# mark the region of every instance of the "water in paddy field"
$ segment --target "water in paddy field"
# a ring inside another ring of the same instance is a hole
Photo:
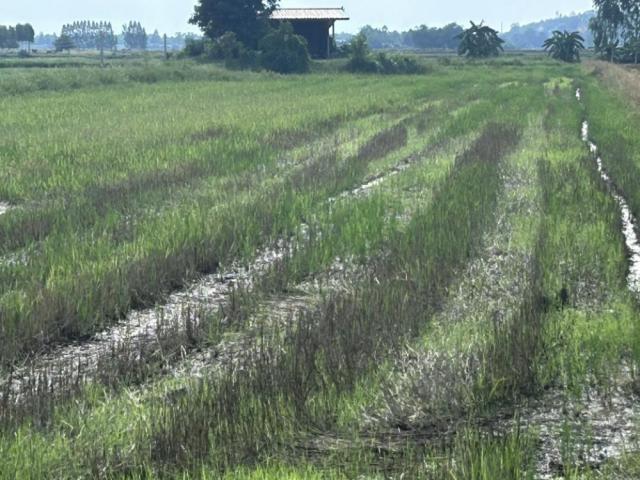
[[[192,312],[214,312],[224,304],[233,290],[238,287],[250,288],[254,280],[276,262],[282,259],[291,246],[280,241],[275,247],[261,251],[248,268],[238,266],[224,273],[217,273],[204,276],[185,290],[174,292],[163,305],[140,311],[134,310],[119,324],[93,336],[90,340],[77,342],[55,349],[50,353],[41,355],[32,363],[13,371],[10,378],[0,378],[0,401],[3,390],[11,393],[15,401],[19,401],[24,390],[45,379],[48,388],[54,388],[58,383],[86,381],[95,377],[101,359],[106,357],[118,347],[126,345],[136,351],[145,345],[157,342],[162,330],[182,321]]]
[[[141,351],[144,346],[158,342],[160,335],[173,326],[183,324],[186,317],[193,313],[215,312],[229,301],[230,294],[237,288],[251,289],[254,282],[288,254],[292,253],[295,246],[290,240],[280,239],[274,246],[259,251],[249,267],[234,266],[226,272],[205,275],[185,290],[172,293],[162,305],[140,311],[132,310],[122,322],[96,334],[90,339],[55,348],[50,352],[39,355],[25,366],[14,369],[10,377],[0,377],[0,402],[3,391],[8,392],[15,401],[19,402],[25,390],[43,380],[52,388],[67,381],[71,383],[89,381],[97,375],[100,361],[106,358],[119,347],[128,346],[131,351]],[[388,178],[407,168],[411,162],[407,161],[351,190],[345,191],[340,197],[364,195]],[[298,232],[304,239],[309,234],[307,224],[300,224]],[[14,206],[0,202],[0,215]],[[338,197],[329,200],[335,201]]]
[[[570,434],[574,441],[577,457],[569,462],[577,462],[581,468],[597,471],[607,460],[620,457],[631,446],[637,445],[638,440],[637,421],[640,416],[640,403],[635,395],[631,395],[618,385],[604,395],[596,390],[587,389],[579,400],[569,400],[562,391],[552,389],[536,400],[519,411],[519,424],[539,431],[539,454],[537,459],[536,478],[547,479],[566,478],[562,441],[564,435]],[[597,169],[602,180],[618,205],[622,222],[622,230],[629,255],[628,289],[640,297],[640,244],[636,230],[637,222],[625,198],[619,193],[613,180],[605,169],[598,147],[591,139],[588,121],[583,121],[581,131],[581,137],[596,161]],[[627,382],[633,376],[628,368],[623,372]],[[582,93],[579,88],[576,92],[576,100],[582,102]]]
[[[582,140],[588,144],[590,152],[595,156],[598,170],[601,178],[604,181],[612,195],[618,204],[620,209],[623,228],[621,229],[625,239],[626,247],[629,253],[629,271],[627,279],[629,289],[636,294],[640,294],[640,243],[637,233],[637,220],[633,214],[626,199],[618,192],[616,186],[604,167],[603,161],[596,144],[592,142],[589,136],[589,123],[585,120],[582,125]],[[576,97],[580,102],[582,96],[580,88],[576,93]]]
[[[634,445],[638,441],[636,423],[640,413],[636,396],[626,394],[623,390],[616,388],[609,392],[609,398],[604,398],[597,392],[586,392],[580,402],[567,402],[565,397],[560,392],[551,391],[536,403],[520,412],[524,424],[538,427],[541,444],[537,472],[541,479],[564,478],[564,469],[560,439],[565,427],[575,437],[580,455],[580,461],[584,467],[596,469],[609,459],[618,457],[624,453],[629,445]],[[637,222],[626,200],[618,191],[612,179],[605,169],[598,147],[591,139],[588,120],[582,123],[581,136],[595,159],[600,177],[619,206],[622,223],[622,230],[629,255],[628,287],[634,293],[640,296],[640,244],[636,230]],[[579,88],[575,93],[578,101],[582,101],[582,93]],[[632,373],[626,372],[626,377],[630,378]]]

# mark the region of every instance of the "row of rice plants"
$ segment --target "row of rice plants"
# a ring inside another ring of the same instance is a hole
[[[478,213],[486,215],[490,215],[490,209],[488,205],[483,205],[493,197],[496,193],[496,185],[495,166],[492,159],[488,158],[483,161],[477,162],[473,160],[473,155],[469,155],[461,157],[459,168],[463,169],[465,173],[456,174],[452,177],[451,181],[447,182],[448,187],[444,188],[441,192],[436,195],[437,200],[435,201],[434,205],[451,205],[451,208],[456,208],[456,214],[461,214],[465,216],[455,223],[460,232],[464,232],[465,238],[469,241],[473,242],[475,237],[474,234],[477,233],[476,229],[484,227],[478,220]],[[202,406],[203,407],[211,404],[208,400],[204,403],[196,400],[210,398],[213,400],[218,395],[212,396],[203,393],[210,390],[218,392],[222,387],[223,391],[230,387],[233,387],[233,396],[237,399],[236,395],[239,391],[244,389],[239,389],[235,381],[230,379],[224,381],[219,384],[217,382],[211,385],[206,382],[201,385],[196,387],[200,393],[189,397],[194,401],[182,407],[173,409],[176,413],[181,411],[184,413],[194,409],[200,411]],[[447,249],[451,247],[446,242],[442,241],[444,238],[437,240],[444,235],[448,240],[450,233],[446,232],[445,224],[437,226],[437,225],[424,226],[419,220],[413,220],[405,233],[404,231],[399,238],[394,239],[389,243],[392,245],[400,245],[399,241],[403,238],[413,236],[417,229],[429,238],[433,233],[431,232],[440,232],[435,234],[436,238],[432,238],[433,247],[437,249]],[[338,319],[331,316],[325,319],[324,317],[334,308],[330,306],[332,305],[336,306],[341,305],[345,308],[351,303],[347,298],[341,300],[337,298],[329,300],[325,308],[317,312],[313,315],[309,316],[307,320],[303,322],[303,326],[306,325],[313,330],[315,330],[315,324],[323,325],[331,331],[343,332],[340,337],[347,341],[347,337],[354,338],[353,336],[347,335],[350,329],[334,329],[329,327],[333,323],[330,318]],[[497,127],[489,127],[488,132],[478,144],[476,148],[479,148],[487,142],[493,142],[489,138],[494,138],[498,146],[504,145],[504,148],[508,148],[510,136],[505,139],[507,140],[500,140],[500,137],[506,132]],[[156,417],[160,420],[155,428],[159,430],[156,435],[162,434],[162,438],[165,438],[164,431],[168,436],[170,432],[166,430],[174,424],[174,418],[177,422],[178,416],[172,414],[167,417],[169,413],[163,411],[161,415]],[[397,274],[389,271],[389,275],[385,275],[385,280],[389,279],[384,289],[381,287],[377,288],[368,284],[363,286],[363,292],[367,292],[371,288],[371,295],[386,295],[387,287],[391,286],[395,283],[394,279]],[[355,308],[356,306],[360,309],[365,309],[357,317],[363,319],[368,317],[368,309],[376,309],[380,302],[357,302],[351,305]],[[409,242],[413,247],[417,249],[421,256],[427,255],[436,261],[439,255],[431,249],[425,249],[423,245],[418,246],[418,242]],[[243,425],[248,426],[247,422],[236,423],[231,416],[229,417],[224,424],[214,428],[219,435],[225,429],[221,428],[225,425],[229,428],[234,425],[238,428],[244,429]],[[444,217],[441,216],[439,210],[437,215],[435,211],[433,213],[427,214],[425,218],[427,222],[442,222],[448,218],[452,218],[452,216],[448,215]],[[378,265],[381,272],[388,269],[398,272],[399,266],[394,266],[396,262],[391,260],[384,260]],[[309,330],[306,328],[297,328],[291,332],[291,344],[294,345],[298,342],[294,338],[302,339],[305,331]],[[390,321],[394,319],[394,315],[386,315],[390,312],[383,312],[373,317],[382,321]],[[479,189],[481,190],[472,190],[475,192],[483,192],[480,196],[481,202],[477,202],[471,199],[469,193],[469,188]],[[109,458],[113,452],[109,446],[108,449],[102,451],[105,456],[101,458],[111,466],[111,461]],[[470,201],[466,202],[459,200],[463,203],[458,205],[458,202],[450,202],[447,200],[453,200],[459,195],[470,198]],[[371,335],[383,334],[383,331],[379,328],[367,328],[364,330],[371,332]],[[338,316],[346,321],[348,318],[352,318],[354,327],[358,322],[355,316],[349,315],[343,315]],[[288,370],[288,373],[294,373],[289,369],[284,370],[278,367],[274,371],[274,373],[280,370],[282,371],[283,375],[281,380],[285,380],[288,376],[284,374]],[[468,219],[472,217],[477,220],[471,223],[473,224],[472,231],[468,230],[469,223],[463,218]],[[336,342],[323,342],[324,348],[328,348],[331,345],[339,346],[340,342]],[[281,359],[277,360],[279,365],[283,361],[283,368],[290,360],[285,359],[290,355],[288,354]],[[251,369],[251,371],[258,372],[265,372],[259,365],[254,365]],[[279,381],[274,383],[274,387],[280,385],[278,389],[283,388],[291,382],[283,383]],[[405,290],[407,285],[397,285],[398,292],[396,293],[400,294],[400,290]],[[245,404],[248,402],[253,404],[254,400],[249,400],[250,397],[240,396],[247,399],[240,404]],[[183,420],[191,419],[195,422],[197,421],[196,416],[188,415]],[[92,450],[90,453],[90,457],[97,461],[98,459],[94,456],[98,451]],[[267,396],[260,401],[259,397],[254,397],[259,404],[263,404],[264,401],[267,401]],[[314,338],[318,335],[325,337],[325,328],[323,328],[323,333],[316,331]],[[389,295],[389,299],[400,299],[397,294]],[[492,181],[486,182],[475,182],[479,178],[490,180]],[[409,261],[408,257],[413,256],[414,255],[409,255],[405,258],[408,264],[413,263],[413,260]],[[465,255],[463,255],[455,262],[464,261]],[[329,394],[329,390],[324,393],[320,392],[313,393],[322,395]],[[250,423],[258,426],[259,422],[255,422],[255,417]],[[365,353],[354,351],[353,353],[358,356]],[[193,438],[199,442],[203,441],[199,436]],[[482,150],[486,156],[491,149]],[[250,379],[246,378],[240,382],[243,384]],[[112,422],[113,427],[120,424],[117,422]],[[213,428],[213,426],[207,421],[208,428]],[[362,343],[358,341],[358,345],[366,345],[367,342]],[[362,359],[369,356],[369,354],[362,356]],[[259,437],[255,437],[254,442],[259,440]],[[370,345],[375,345],[375,342],[369,342]],[[264,378],[260,383],[262,383],[268,379]],[[457,236],[457,238],[462,239],[462,235]],[[399,329],[397,334],[401,334],[401,329]],[[297,395],[297,392],[291,392],[291,394]],[[105,441],[110,435],[105,435]],[[209,417],[210,419],[215,418],[215,415]],[[467,251],[467,247],[461,247],[466,251]],[[465,158],[469,158],[468,162],[463,159]],[[406,313],[416,313],[413,311],[411,312],[407,311]],[[292,354],[296,353],[294,349],[291,353]],[[320,376],[315,379],[320,381]],[[11,462],[10,465],[16,465],[15,463]],[[136,452],[136,455],[140,454],[142,452]],[[497,152],[491,151],[490,153],[492,154]],[[270,413],[268,417],[273,418]],[[436,271],[431,269],[429,271],[431,272]],[[430,284],[434,286],[436,282]],[[224,387],[225,383],[229,387]],[[70,466],[67,462],[66,467]],[[407,240],[402,242],[406,244]],[[247,421],[250,418],[245,417]],[[236,439],[234,443],[240,440]],[[405,297],[406,293],[401,296]],[[295,358],[295,354],[291,359]],[[361,367],[365,367],[363,363]],[[309,372],[313,372],[312,368]],[[345,375],[349,372],[345,371]],[[247,383],[247,387],[251,386]],[[286,410],[290,410],[288,406]],[[130,420],[134,419],[130,416]],[[12,452],[16,453],[12,448]],[[226,452],[230,452],[229,448]],[[328,341],[329,337],[325,338]],[[335,352],[334,353],[339,354],[339,352]],[[230,380],[232,383],[228,384]],[[72,464],[76,462],[73,460]],[[482,210],[478,210],[479,207]],[[382,353],[379,350],[378,353]],[[111,440],[115,440],[113,437]],[[37,466],[37,462],[34,464]],[[389,306],[391,309],[391,304]]]
[[[5,328],[7,338],[24,338],[34,340],[34,333],[40,337],[29,345],[13,344],[14,350],[27,349],[60,337],[74,338],[85,335],[112,318],[120,316],[131,307],[146,305],[156,300],[168,288],[174,288],[182,283],[186,272],[208,271],[221,261],[252,252],[265,240],[286,233],[304,217],[304,213],[294,214],[315,198],[325,198],[355,183],[362,174],[362,164],[347,159],[340,168],[347,173],[333,177],[340,180],[328,189],[305,191],[305,185],[296,185],[293,190],[305,193],[298,197],[298,203],[289,201],[292,193],[282,179],[272,179],[262,194],[256,189],[231,198],[220,206],[216,204],[221,195],[214,194],[212,205],[208,191],[175,206],[127,227],[131,233],[122,235],[100,235],[100,227],[88,235],[78,235],[79,243],[65,235],[55,236],[44,243],[43,253],[33,259],[33,274],[29,274],[29,269],[16,264],[10,268],[17,273],[9,277],[14,279],[10,284],[19,288],[5,294],[3,315],[8,319]],[[273,205],[277,198],[273,192],[288,200],[283,203],[290,213],[280,215]],[[247,234],[237,233],[239,219],[249,229]],[[260,194],[270,198],[259,199],[260,209],[253,209],[253,202]],[[374,159],[365,152],[358,156],[367,163]],[[282,219],[284,224],[273,225],[264,219]],[[149,273],[138,262],[152,266],[155,272]],[[238,215],[242,208],[250,210],[250,215]],[[95,288],[93,278],[106,283]],[[35,323],[23,321],[25,317],[35,318]],[[220,238],[234,239],[231,245]],[[171,251],[177,249],[181,252],[172,257]],[[256,224],[246,222],[251,218],[256,218]],[[37,263],[38,258],[47,260],[42,264]],[[209,247],[220,253],[213,255]],[[171,269],[161,273],[169,264]],[[279,192],[279,184],[286,186]],[[306,183],[312,182],[313,178],[307,178]],[[22,332],[11,331],[15,327]],[[19,287],[21,281],[27,286]],[[191,259],[182,260],[185,255]],[[198,246],[185,246],[194,243]]]
[[[353,194],[320,203],[308,212],[306,228],[292,242],[293,249],[263,277],[253,278],[251,290],[247,292],[232,293],[229,301],[233,308],[223,310],[223,318],[210,319],[210,308],[203,302],[202,309],[186,314],[187,318],[171,318],[159,334],[158,345],[136,346],[126,344],[112,352],[105,344],[105,358],[98,361],[101,369],[100,381],[119,386],[147,377],[159,368],[165,368],[175,352],[194,348],[194,341],[218,343],[221,332],[243,328],[235,317],[245,318],[248,312],[240,310],[234,298],[239,294],[252,296],[249,305],[255,306],[264,292],[286,291],[294,285],[327,269],[336,258],[347,258],[365,264],[387,238],[402,213],[399,209],[401,203],[391,191],[382,197],[376,195],[365,200],[362,196]],[[470,121],[468,116],[456,115],[442,123],[441,116],[429,109],[409,122],[403,120],[396,128],[382,131],[360,146],[348,163],[353,167],[354,158],[385,157],[374,162],[379,169],[397,165],[420,168],[421,177],[416,177],[408,171],[399,179],[417,181],[426,195],[432,190],[428,187],[446,175],[456,152],[470,141],[464,138],[456,142],[451,139],[447,148],[435,145],[441,132],[440,123],[447,128],[460,121]],[[61,362],[53,371],[38,367],[38,358],[34,358],[32,377],[38,382],[21,380],[21,399],[17,408],[9,408],[13,394],[8,392],[3,396],[7,407],[1,416],[6,420],[20,418],[30,412],[43,422],[60,397],[66,397],[81,387],[78,383],[81,373],[75,371],[76,360],[65,355]],[[304,180],[308,172],[312,172],[311,179],[317,181],[321,172],[317,163],[311,162],[295,172],[291,181],[296,184]],[[408,137],[406,146],[396,150],[392,148],[396,139],[403,141],[405,129]],[[205,339],[188,327],[193,323],[204,327]],[[483,108],[474,113],[478,121],[489,121]],[[61,373],[68,368],[72,368],[68,376]],[[158,347],[163,351],[161,357],[155,353]],[[126,372],[120,377],[116,377],[115,372]],[[396,183],[390,188],[404,188]],[[50,387],[44,391],[40,387],[44,384]],[[211,328],[210,322],[216,322],[216,328]],[[321,157],[323,163],[329,159]],[[81,375],[92,375],[85,371]]]

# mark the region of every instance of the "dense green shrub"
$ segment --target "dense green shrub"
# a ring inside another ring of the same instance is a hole
[[[270,32],[260,41],[259,48],[261,52],[261,65],[266,69],[285,74],[294,73],[304,73],[309,71],[310,59],[306,39],[295,34],[292,26],[288,23],[283,23],[280,27]]]
[[[350,58],[346,66],[347,71],[358,73],[400,74],[416,74],[423,73],[427,70],[416,59],[408,56],[398,55],[389,55],[385,53],[380,53],[374,57],[370,52],[366,37],[361,33],[354,38],[349,47],[350,54]]]
[[[183,56],[192,57],[198,57],[203,55],[205,51],[205,39],[187,39],[184,48],[182,52]]]
[[[426,72],[424,66],[418,63],[416,59],[408,56],[398,55],[393,55],[391,56],[384,53],[379,53],[376,58],[376,63],[378,68],[378,72],[384,74],[418,74]]]
[[[372,59],[366,36],[361,33],[355,36],[349,45],[348,50],[350,54],[350,58],[346,66],[346,69],[351,72],[358,73],[375,73],[379,70],[376,62]]]
[[[223,61],[228,68],[242,69],[247,68],[256,68],[259,64],[257,52],[247,49],[243,43],[238,40],[236,35],[232,32],[228,32],[223,35],[213,40],[207,38],[194,40],[188,40],[184,49],[180,54],[181,57],[189,57],[212,61]]]

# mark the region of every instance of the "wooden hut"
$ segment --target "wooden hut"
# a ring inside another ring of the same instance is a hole
[[[341,20],[349,20],[345,13],[344,8],[285,8],[281,9],[276,9],[271,15],[271,20],[279,22],[289,22],[293,27],[296,34],[304,37],[307,41],[310,54],[314,57],[325,58],[329,58],[331,51],[331,39],[335,37],[335,22]]]

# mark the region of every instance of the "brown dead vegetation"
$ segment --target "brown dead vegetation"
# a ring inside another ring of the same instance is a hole
[[[601,61],[591,61],[584,64],[589,73],[601,79],[605,85],[609,86],[622,92],[640,108],[640,70],[636,68],[613,64]]]

